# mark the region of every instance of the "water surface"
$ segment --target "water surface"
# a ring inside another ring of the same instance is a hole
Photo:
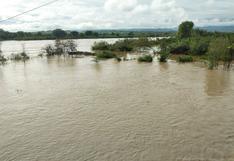
[[[60,58],[56,57],[48,59],[35,58],[25,63],[9,63],[0,67],[0,161],[66,161],[70,160],[89,161],[170,161],[179,160],[192,161],[234,161],[234,72],[218,70],[211,71],[194,64],[179,64],[172,62],[165,64],[154,63],[150,64],[138,63],[134,61],[117,63],[113,60],[96,63],[89,57],[82,59]]]
[[[23,50],[23,46],[24,46],[26,53],[31,56],[31,57],[36,56],[41,53],[44,53],[44,48],[49,44],[53,45],[55,41],[53,40],[36,40],[32,41],[3,41],[1,47],[2,45],[2,51],[4,55],[9,56],[12,54],[16,54],[22,52]],[[106,39],[78,39],[74,40],[78,46],[77,50],[82,51],[91,52],[91,48],[94,43],[95,42],[106,41],[109,43],[113,43],[116,41],[121,39],[118,38],[110,38]]]

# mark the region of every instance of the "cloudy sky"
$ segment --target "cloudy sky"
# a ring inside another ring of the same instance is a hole
[[[78,30],[79,29],[108,29],[131,28],[162,28],[166,27],[168,28],[177,26],[181,22],[185,20],[193,20],[197,26],[216,25],[234,25],[234,0],[59,0],[59,1],[50,5],[11,20],[0,23],[0,28],[10,31],[17,31],[21,30],[26,31],[30,31],[49,30],[57,28],[70,29]],[[48,2],[48,0],[1,0],[0,11],[0,20],[13,16],[41,5]]]

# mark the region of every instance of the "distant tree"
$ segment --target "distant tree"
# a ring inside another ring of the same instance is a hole
[[[94,34],[93,31],[85,31],[85,35],[88,36],[92,36]]]
[[[134,33],[133,32],[129,32],[128,35],[128,37],[134,37]]]
[[[67,34],[64,30],[60,29],[56,29],[55,31],[54,29],[52,33],[53,35],[54,36],[58,39],[65,38]]]
[[[179,26],[179,27],[178,31],[177,36],[182,39],[183,38],[189,38],[192,34],[193,29],[194,25],[194,23],[190,21],[184,21],[186,22],[182,22]]]
[[[73,31],[70,33],[73,38],[78,38],[79,34],[79,32],[75,31]]]
[[[36,35],[38,36],[42,36],[42,32],[37,32]]]
[[[16,33],[18,38],[19,36],[21,38],[25,36],[25,33],[22,31],[20,31]]]

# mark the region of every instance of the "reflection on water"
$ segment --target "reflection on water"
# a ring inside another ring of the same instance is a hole
[[[0,68],[0,161],[45,161],[76,160],[83,161],[87,160],[96,161],[138,161],[172,161],[176,160],[195,161],[224,161],[234,159],[234,108],[233,104],[234,96],[234,71],[225,72],[221,71],[210,71],[191,64],[178,64],[173,62],[162,64],[155,62],[151,64],[128,61],[118,63],[114,60],[94,62],[92,57],[77,59],[58,57],[52,57],[48,59],[43,58],[33,59],[25,63],[10,63]]]
[[[206,74],[206,85],[205,89],[206,93],[210,96],[217,96],[224,95],[229,89],[230,91],[230,75],[231,73],[227,71],[219,70],[208,70]]]

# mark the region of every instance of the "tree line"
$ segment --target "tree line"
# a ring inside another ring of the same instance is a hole
[[[126,31],[116,30],[104,31],[100,30],[94,31],[89,30],[87,31],[79,31],[81,32],[75,31],[68,31],[60,29],[56,29],[52,31],[48,31],[30,32],[25,32],[21,31],[15,32],[10,32],[0,29],[0,40],[44,40],[65,39],[75,39],[96,38],[122,38],[141,37],[145,37],[166,36],[170,36],[174,34],[174,32],[163,32],[143,31]]]

